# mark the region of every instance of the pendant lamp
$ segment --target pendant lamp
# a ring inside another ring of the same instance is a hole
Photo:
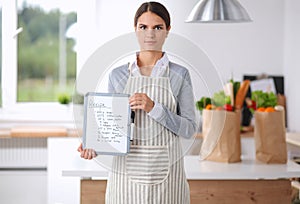
[[[189,23],[233,23],[248,22],[252,21],[249,16],[247,12],[237,0],[200,0],[194,7],[187,19],[186,22]]]

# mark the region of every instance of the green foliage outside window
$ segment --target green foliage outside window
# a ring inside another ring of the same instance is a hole
[[[59,87],[58,77],[59,73],[59,22],[62,14],[66,16],[66,30],[74,23],[77,21],[77,16],[75,12],[64,14],[57,10],[52,10],[47,12],[38,7],[30,7],[24,4],[23,7],[18,13],[18,27],[22,27],[23,31],[18,35],[18,101],[57,101],[58,97],[61,92],[67,92],[72,95],[74,88],[74,83],[76,75],[76,54],[73,49],[75,43],[74,39],[70,39],[66,38],[66,61],[67,69],[66,88]]]

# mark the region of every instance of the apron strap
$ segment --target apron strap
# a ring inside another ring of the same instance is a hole
[[[132,65],[133,63],[128,62],[129,78],[130,77],[132,76]]]
[[[166,71],[167,77],[170,77],[170,73],[169,64],[169,62],[166,68]]]

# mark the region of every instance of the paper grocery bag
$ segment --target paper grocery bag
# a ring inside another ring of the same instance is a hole
[[[200,159],[221,162],[228,162],[226,163],[241,162],[241,151],[240,128],[240,112],[232,112],[220,110],[203,110],[202,121],[202,127],[203,141],[201,146],[200,155]]]
[[[256,153],[256,159],[265,163],[287,163],[287,147],[286,142],[285,115],[284,111],[277,111],[275,112],[255,112],[254,116],[255,120],[254,134]]]

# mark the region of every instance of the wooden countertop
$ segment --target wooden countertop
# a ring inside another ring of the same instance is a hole
[[[12,137],[23,138],[37,138],[58,137],[77,137],[80,135],[82,135],[82,131],[74,128],[69,128],[62,126],[49,126],[43,125],[45,126],[17,126],[10,128],[0,128],[0,138],[8,138]],[[287,132],[286,135],[286,141],[291,144],[295,145],[300,146],[300,133],[293,133]],[[253,131],[249,131],[247,132],[243,132],[241,133],[241,137],[253,137]],[[198,132],[195,136],[196,139],[202,139],[202,134]]]
[[[78,134],[79,130],[72,128],[68,128],[61,126],[17,126],[10,128],[0,129],[0,138],[12,138],[10,137],[17,138],[38,138],[57,137],[78,137],[79,133]]]

